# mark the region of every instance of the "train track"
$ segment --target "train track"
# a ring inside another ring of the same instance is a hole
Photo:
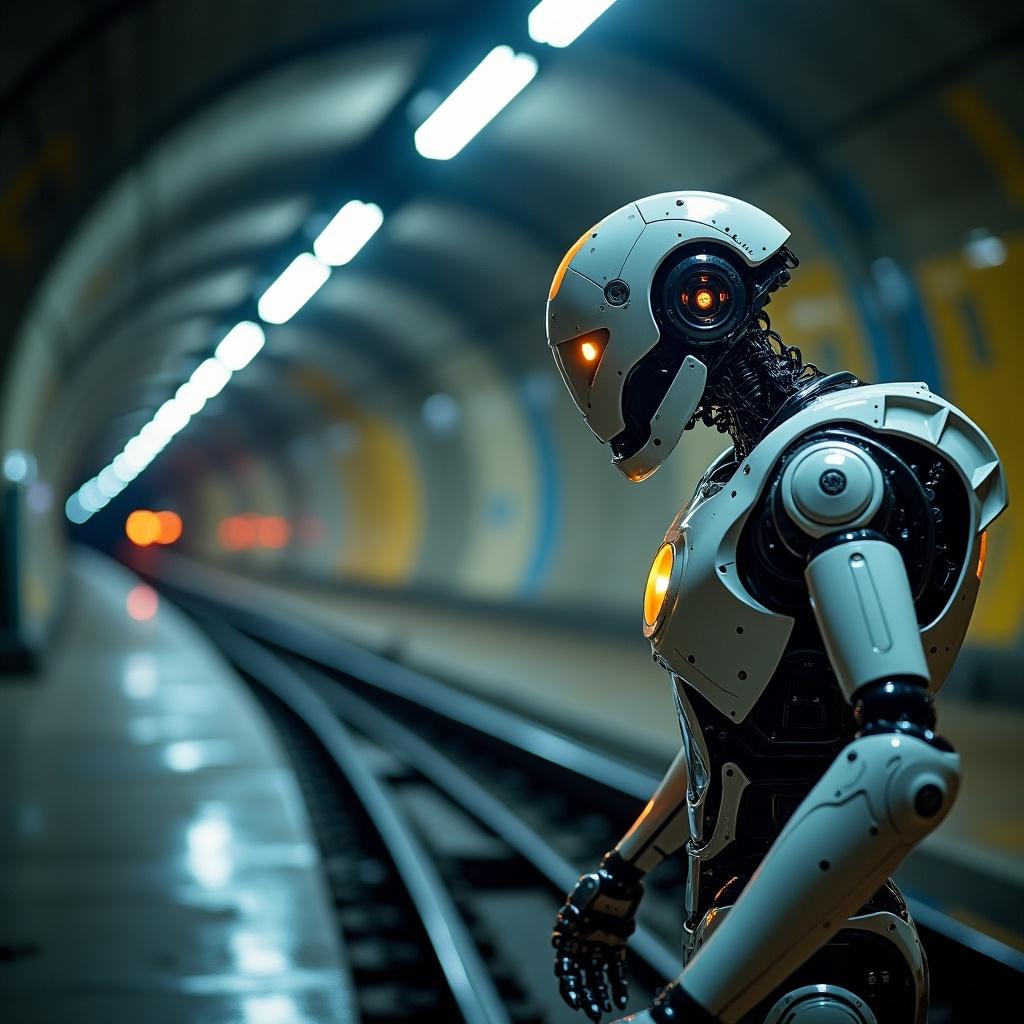
[[[584,1020],[558,1001],[547,939],[556,908],[581,869],[592,865],[628,826],[659,780],[649,774],[532,721],[310,626],[239,603],[170,587],[171,595],[191,613],[233,664],[261,692],[295,764],[320,844],[364,1024],[420,1019],[506,1024]],[[977,1006],[1002,1006],[1021,997],[1024,957],[924,906],[914,906],[933,972],[933,1024],[977,1021]],[[678,973],[684,865],[675,858],[649,877],[637,933],[631,942],[631,1007],[642,1007],[661,983]]]

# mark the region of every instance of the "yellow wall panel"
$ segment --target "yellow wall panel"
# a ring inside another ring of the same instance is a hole
[[[1019,299],[1021,271],[1024,266],[1024,233],[1002,239],[1006,246],[1006,262],[996,267],[973,268],[959,250],[921,263],[917,270],[936,338],[937,354],[944,369],[947,397],[980,425],[994,443],[1007,470],[1011,500],[1024,493],[1024,430],[1022,424],[1024,357]],[[1007,643],[1017,638],[1024,610],[1024,539],[1019,512],[1011,510],[990,531],[987,567],[970,636],[976,641]]]

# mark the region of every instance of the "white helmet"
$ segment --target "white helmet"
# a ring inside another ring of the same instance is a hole
[[[699,407],[708,376],[768,301],[769,292],[786,283],[797,260],[784,245],[790,232],[771,216],[741,200],[714,193],[693,191],[658,194],[626,205],[596,224],[567,251],[552,280],[547,309],[547,334],[558,368],[583,416],[601,443],[611,443],[614,465],[631,481],[645,480],[666,460]]]

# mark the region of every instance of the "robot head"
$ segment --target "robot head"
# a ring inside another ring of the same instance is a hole
[[[631,481],[645,480],[666,460],[699,406],[709,377],[758,315],[773,290],[786,283],[797,261],[784,245],[790,232],[766,213],[738,199],[707,192],[673,192],[648,197],[622,207],[586,232],[564,256],[552,281],[547,310],[547,334],[558,368],[580,411],[599,440],[612,446],[614,465]]]

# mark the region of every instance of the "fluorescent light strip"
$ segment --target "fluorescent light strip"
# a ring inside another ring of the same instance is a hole
[[[258,302],[258,313],[264,321],[274,324],[284,324],[294,316],[324,284],[330,275],[331,269],[310,253],[303,253],[295,258],[281,274],[267,289]]]
[[[92,478],[84,484],[79,490],[79,501],[85,509],[91,512],[97,511],[104,507],[110,501],[101,492],[96,478]]]
[[[129,466],[135,470],[137,474],[146,468],[157,454],[157,450],[146,442],[141,436],[137,435],[127,442],[122,453]]]
[[[182,384],[175,393],[174,397],[192,417],[202,410],[208,400],[204,392],[190,380]]]
[[[251,321],[241,321],[232,328],[216,347],[215,358],[233,372],[243,369],[265,345],[265,333],[260,325]]]
[[[179,387],[174,397],[164,402],[154,415],[126,445],[111,463],[69,497],[64,510],[69,520],[80,525],[101,509],[143,471],[204,405],[221,391],[233,375],[233,370],[247,365],[264,344],[264,332],[259,325],[249,321],[244,321],[232,328],[218,346],[216,355],[203,361],[196,369],[187,382]]]
[[[98,489],[104,497],[111,499],[119,495],[126,485],[124,481],[116,474],[112,467],[108,465],[98,474],[96,478]]]
[[[85,509],[80,500],[79,492],[75,491],[68,499],[65,506],[65,513],[67,518],[73,523],[77,525],[82,525],[91,518],[92,512]]]
[[[538,62],[530,54],[516,54],[511,47],[502,45],[493,49],[457,88],[449,95],[415,132],[414,140],[417,151],[425,158],[443,160],[451,159],[517,95],[535,77]]]
[[[177,390],[107,466],[70,496],[64,508],[70,522],[81,525],[126,488],[211,399],[221,392],[234,373],[248,365],[265,344],[265,332],[260,324],[243,320],[234,326],[217,345],[214,356],[204,360]],[[341,265],[350,261],[381,226],[384,216],[378,205],[354,200],[344,205],[315,240],[316,255],[306,252],[297,257],[265,291],[257,306],[263,320],[277,324],[287,322],[319,289],[331,275],[330,265]]]
[[[205,401],[211,399],[220,393],[232,376],[232,371],[215,357],[210,357],[203,361],[192,374],[188,382],[195,390],[196,395],[202,397]]]
[[[349,263],[383,224],[383,212],[377,204],[352,200],[343,206],[315,240],[313,247],[314,254],[322,263],[332,266],[339,266]]]
[[[186,408],[183,403],[179,402],[175,397],[166,401],[158,410],[153,419],[154,424],[162,431],[166,431],[172,436],[184,428],[190,420],[192,415]]]
[[[560,48],[570,45],[599,17],[612,6],[615,0],[542,0],[528,15],[528,29],[531,38],[536,42]]]

